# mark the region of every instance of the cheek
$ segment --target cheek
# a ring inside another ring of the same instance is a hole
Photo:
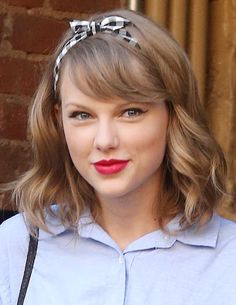
[[[145,161],[149,160],[154,165],[155,163],[160,164],[161,164],[165,154],[166,148],[166,138],[165,133],[158,134],[157,132],[153,132],[152,134],[150,133],[145,137],[137,143],[137,151],[140,152],[141,161]]]
[[[69,150],[73,163],[77,164],[78,160],[88,155],[91,146],[91,142],[89,139],[88,134],[77,129],[72,126],[67,126],[65,123],[64,128],[65,139]]]
[[[142,127],[137,129],[129,132],[124,133],[125,142],[126,146],[132,149],[132,147],[141,158],[141,152],[151,156],[158,156],[162,157],[165,154],[166,144],[167,122],[163,122],[162,124],[158,124],[154,120],[153,124],[149,124],[146,126],[140,126]]]

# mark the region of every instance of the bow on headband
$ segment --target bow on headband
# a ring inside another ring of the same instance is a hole
[[[56,60],[54,68],[54,90],[56,93],[56,88],[59,76],[59,71],[61,62],[63,58],[67,53],[74,45],[90,36],[94,35],[98,32],[113,33],[117,34],[117,38],[118,38],[127,42],[132,46],[140,48],[136,39],[132,38],[130,34],[124,28],[132,22],[124,18],[117,16],[111,16],[105,18],[100,22],[93,21],[89,22],[90,21],[84,21],[74,20],[70,22],[70,26],[74,33],[72,37],[66,42]]]

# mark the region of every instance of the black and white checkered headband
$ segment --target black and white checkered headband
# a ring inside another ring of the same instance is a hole
[[[117,16],[110,16],[105,18],[100,22],[93,21],[89,22],[90,21],[84,21],[74,20],[70,22],[70,26],[73,31],[73,35],[64,45],[56,60],[54,68],[54,92],[56,92],[57,83],[59,78],[59,71],[62,59],[67,53],[74,45],[90,36],[94,35],[98,32],[114,33],[117,34],[117,38],[128,42],[132,46],[140,48],[140,47],[136,39],[133,38],[124,28],[132,22],[124,18]]]

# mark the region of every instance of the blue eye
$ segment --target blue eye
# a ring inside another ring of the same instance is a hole
[[[129,108],[131,109],[126,109],[123,113],[124,116],[130,118],[138,117],[138,116],[142,115],[145,111],[141,110],[143,109],[135,108]]]
[[[90,114],[86,112],[82,112],[76,111],[77,112],[73,112],[70,116],[70,118],[74,118],[81,121],[82,120],[86,120],[90,118],[91,116]]]

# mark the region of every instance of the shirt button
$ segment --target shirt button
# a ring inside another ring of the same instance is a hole
[[[121,254],[119,257],[119,264],[123,264],[124,260],[123,261],[123,256]]]

